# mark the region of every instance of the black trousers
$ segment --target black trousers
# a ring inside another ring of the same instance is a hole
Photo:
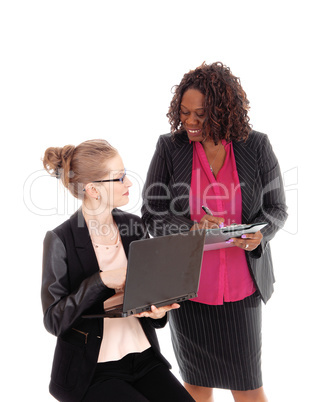
[[[115,361],[103,363],[98,363],[94,378],[82,402],[128,402],[174,402],[195,401],[165,365],[156,358],[151,348],[141,353],[132,353],[127,355],[119,361]]]

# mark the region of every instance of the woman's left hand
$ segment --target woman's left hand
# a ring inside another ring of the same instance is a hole
[[[167,312],[173,309],[177,309],[181,306],[179,304],[175,303],[171,305],[168,305],[157,308],[156,306],[152,305],[150,311],[145,311],[141,313],[133,315],[136,316],[134,317],[141,318],[146,317],[156,319],[160,319],[164,317]]]
[[[232,241],[234,245],[243,249],[246,251],[252,251],[257,248],[260,244],[263,237],[262,233],[259,230],[258,232],[250,234],[245,234],[243,235],[239,238],[232,238],[227,241],[228,243],[232,243]]]

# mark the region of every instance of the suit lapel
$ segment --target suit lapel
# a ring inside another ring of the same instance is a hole
[[[187,141],[179,138],[179,147],[175,149],[172,155],[173,171],[173,181],[174,179],[173,188],[174,190],[180,198],[180,202],[183,211],[189,211],[189,196],[191,181],[192,172],[193,154],[193,145],[189,143],[188,138]]]
[[[256,170],[257,163],[256,162],[256,153],[249,147],[247,143],[241,142],[233,142],[233,147],[239,180],[241,186],[242,200],[242,223],[249,223],[252,213],[253,198],[256,194],[253,194],[254,185]]]
[[[99,267],[96,256],[85,220],[82,213],[81,208],[70,218],[71,222],[71,227],[74,238],[75,247],[84,272],[86,277],[90,276],[99,271]]]

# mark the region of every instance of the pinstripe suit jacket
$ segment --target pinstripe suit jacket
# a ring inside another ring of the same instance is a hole
[[[263,221],[268,222],[268,226],[262,230],[263,238],[260,246],[251,252],[245,252],[250,272],[257,288],[264,302],[268,301],[273,292],[274,275],[269,242],[284,224],[287,217],[285,198],[279,165],[270,143],[267,135],[252,130],[247,141],[233,142],[233,147],[242,195],[242,223],[251,223]],[[193,148],[185,132],[174,137],[169,134],[160,136],[148,172],[143,192],[142,218],[151,234],[155,236],[164,235],[190,229],[196,223],[190,219],[189,196],[192,172]]]

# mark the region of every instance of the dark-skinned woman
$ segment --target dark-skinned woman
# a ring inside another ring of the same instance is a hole
[[[173,346],[185,387],[196,401],[213,401],[213,388],[231,389],[235,401],[266,401],[261,372],[261,328],[262,322],[261,301],[267,302],[273,293],[274,278],[270,247],[270,241],[284,224],[287,217],[284,193],[279,165],[267,136],[251,129],[248,115],[249,103],[238,78],[222,63],[204,64],[187,73],[176,88],[167,115],[171,125],[171,134],[160,136],[148,172],[143,194],[142,218],[153,237],[202,228],[214,228],[218,226],[266,221],[268,225],[262,231],[229,240],[224,249],[204,251],[198,298],[182,303],[180,310],[170,311],[170,324]],[[204,204],[212,213],[207,215],[202,208]]]

